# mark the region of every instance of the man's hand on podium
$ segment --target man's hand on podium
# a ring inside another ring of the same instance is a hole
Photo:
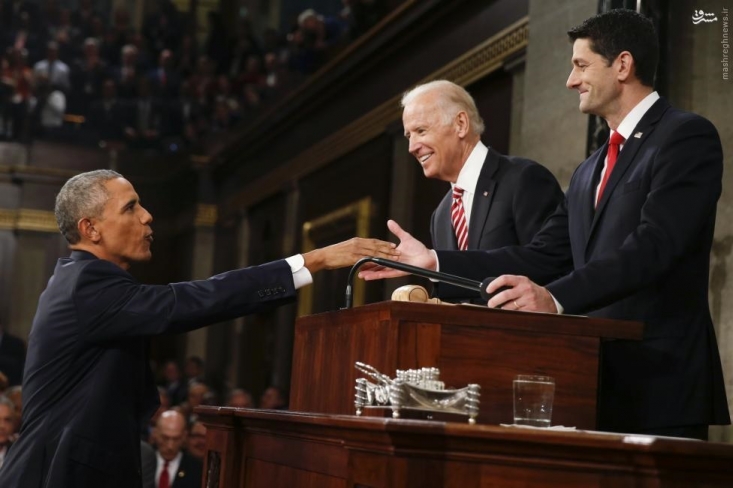
[[[558,313],[555,301],[547,289],[536,284],[524,276],[506,275],[502,275],[491,282],[487,288],[487,293],[493,293],[503,287],[508,287],[508,289],[498,293],[488,301],[488,307],[493,308],[499,308],[509,310],[516,310],[551,313]]]

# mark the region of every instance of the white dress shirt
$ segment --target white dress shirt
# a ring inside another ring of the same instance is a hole
[[[488,153],[488,148],[479,140],[467,159],[462,168],[455,183],[451,183],[451,188],[457,186],[464,190],[462,198],[467,228],[470,221],[471,212],[477,184],[484,162]]]
[[[175,458],[169,462],[168,466],[169,482],[169,486],[173,485],[174,480],[179,468],[182,457],[182,452],[179,452]],[[155,476],[155,484],[158,488],[158,483],[162,472],[165,465],[165,459],[161,456],[160,452],[156,451],[157,466]]]

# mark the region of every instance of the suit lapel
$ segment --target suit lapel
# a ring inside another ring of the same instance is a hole
[[[468,242],[468,249],[479,249],[480,239],[483,233],[489,214],[495,191],[496,183],[494,176],[499,167],[498,154],[492,149],[488,147],[488,152],[480,173],[478,181],[475,190],[471,211],[471,215],[469,223]]]
[[[615,166],[609,178],[600,201],[598,202],[592,222],[589,237],[590,239],[607,204],[611,196],[629,168],[634,163],[636,154],[640,148],[652,133],[657,123],[665,111],[669,108],[669,104],[664,99],[660,99],[653,105],[642,118],[634,129],[631,135],[620,152]]]
[[[436,211],[435,221],[438,223],[447,222],[447,225],[440,225],[436,232],[436,236],[435,248],[443,250],[457,250],[457,240],[453,229],[451,216],[452,192],[450,189],[439,205]]]

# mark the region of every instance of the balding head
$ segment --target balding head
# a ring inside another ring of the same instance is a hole
[[[174,459],[182,449],[185,444],[187,437],[187,425],[185,417],[179,411],[173,410],[167,410],[160,415],[156,424],[156,431],[155,436],[158,449],[161,455],[166,461],[170,461]]]

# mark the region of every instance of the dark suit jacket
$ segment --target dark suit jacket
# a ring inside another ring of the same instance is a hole
[[[19,439],[13,446],[0,473],[0,485],[4,488],[77,488],[101,486],[127,488],[141,486],[139,433],[141,424],[149,418],[158,406],[158,395],[148,363],[146,337],[158,334],[187,331],[291,301],[296,296],[289,264],[283,261],[227,272],[205,280],[164,285],[142,285],[119,267],[85,252],[73,251],[70,258],[60,259],[46,289],[41,295],[30,335],[23,390],[24,398],[23,423]]]
[[[546,219],[563,200],[562,190],[552,173],[543,166],[531,160],[503,155],[488,147],[488,152],[480,173],[473,202],[469,224],[468,250],[489,250],[511,245],[521,245],[529,243]],[[433,248],[437,250],[457,250],[457,242],[451,219],[452,191],[448,191],[431,217],[431,235]],[[434,284],[434,294],[443,299],[454,301],[478,298],[478,293],[444,284]]]
[[[183,451],[177,473],[171,481],[171,488],[200,488],[202,485],[202,479],[203,467],[202,462],[198,459]]]
[[[2,372],[7,376],[10,386],[22,384],[23,370],[26,353],[26,347],[23,340],[7,333],[3,333],[0,339],[0,372]]]
[[[643,117],[621,151],[597,209],[592,205],[607,147],[600,148],[577,168],[567,191],[565,201],[548,220],[529,245],[488,252],[438,253],[441,270],[474,278],[510,273],[524,275],[547,287],[567,313],[643,321],[645,325],[644,341],[608,341],[602,348],[599,428],[627,432],[660,427],[730,423],[719,355],[708,304],[708,270],[717,203],[722,187],[722,147],[715,127],[704,118],[672,108],[665,99],[658,100]],[[559,280],[554,278],[559,272],[565,273]]]

